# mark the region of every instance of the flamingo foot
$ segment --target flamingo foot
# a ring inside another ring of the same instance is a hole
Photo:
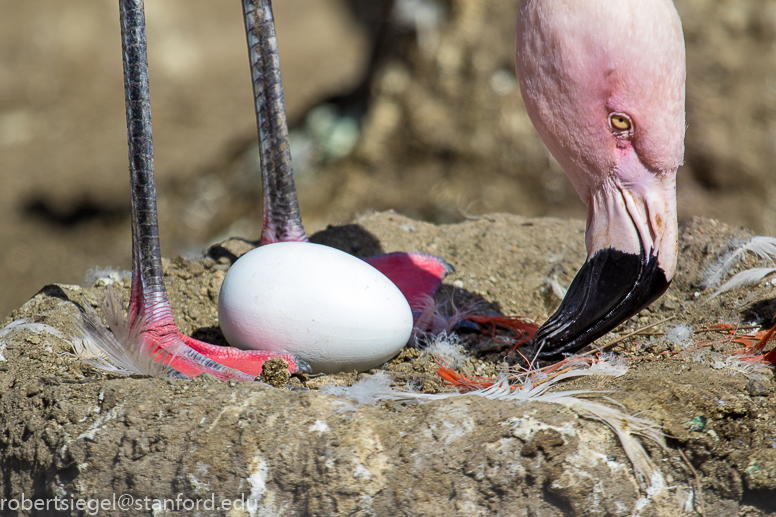
[[[264,363],[272,359],[279,359],[285,362],[290,373],[310,371],[310,366],[289,354],[260,351],[247,351],[204,343],[181,333],[174,322],[167,303],[167,311],[162,303],[161,310],[137,312],[130,303],[130,311],[124,311],[117,295],[109,285],[103,312],[110,330],[99,324],[99,317],[88,309],[81,327],[83,338],[78,356],[102,370],[125,375],[138,374],[160,377],[179,376],[194,378],[205,373],[210,374],[220,380],[252,381],[262,373]],[[155,322],[149,323],[149,318],[155,318]]]
[[[426,309],[429,298],[434,296],[444,278],[449,274],[455,272],[454,267],[439,257],[419,252],[395,252],[373,256],[363,259],[387,277],[398,287],[409,303],[417,323],[418,316]]]
[[[232,347],[215,345],[196,340],[182,333],[173,325],[169,330],[156,328],[142,331],[142,335],[147,342],[145,346],[154,358],[155,362],[159,362],[189,378],[194,378],[204,373],[208,373],[222,380],[252,381],[262,373],[264,363],[272,359],[279,359],[285,362],[290,373],[310,370],[309,366],[292,355],[263,351],[246,351]]]

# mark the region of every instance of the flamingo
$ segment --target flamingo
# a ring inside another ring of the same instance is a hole
[[[588,210],[586,241],[588,256],[559,308],[537,332],[532,342],[534,357],[552,361],[584,347],[658,298],[667,288],[675,272],[677,247],[675,177],[683,156],[685,58],[680,19],[670,0],[626,0],[612,4],[594,1],[550,0],[523,0],[517,30],[516,66],[527,111],[546,145],[564,169]],[[120,0],[132,200],[133,273],[128,318],[129,333],[138,336],[142,349],[156,361],[192,378],[207,371],[221,379],[251,380],[262,371],[263,362],[273,358],[285,360],[291,372],[306,370],[306,365],[289,354],[241,350],[207,344],[183,335],[175,324],[162,275],[154,185],[153,150],[142,0]],[[242,0],[251,65],[264,186],[264,213],[260,245],[289,241],[306,242],[294,185],[270,0]],[[365,259],[398,284],[418,317],[423,310],[422,301],[437,288],[451,267],[439,258],[423,254],[399,253]]]
[[[132,215],[132,275],[129,308],[118,340],[134,353],[187,377],[209,373],[222,380],[249,381],[261,374],[264,363],[272,358],[287,362],[289,372],[309,371],[309,366],[290,354],[217,346],[199,341],[181,333],[174,320],[163,277],[157,217],[150,100],[143,0],[120,0],[120,13],[128,138]],[[279,242],[308,242],[301,220],[293,177],[273,18],[270,0],[242,0],[250,59],[261,157],[264,192],[263,227],[259,243],[263,245]],[[421,313],[423,301],[438,288],[443,277],[451,271],[451,266],[439,258],[419,253],[392,253],[365,259],[397,284],[416,314]]]
[[[659,298],[673,280],[677,258],[676,173],[683,161],[685,125],[685,51],[680,18],[671,0],[521,0],[516,33],[516,67],[522,95],[529,117],[552,155],[558,161],[588,209],[585,238],[587,258],[555,313],[539,328],[532,341],[533,357],[552,361],[583,348]]]

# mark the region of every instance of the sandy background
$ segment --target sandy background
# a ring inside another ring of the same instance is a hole
[[[275,0],[277,28],[303,215],[310,231],[351,220],[357,213],[393,208],[407,215],[439,223],[461,221],[464,216],[503,211],[529,216],[551,215],[581,218],[585,210],[558,167],[549,158],[525,115],[511,68],[516,0],[435,0],[413,1]],[[0,263],[0,316],[9,313],[49,282],[81,283],[88,267],[129,267],[129,200],[117,4],[111,0],[0,0]],[[222,0],[149,0],[147,7],[156,157],[163,255],[196,254],[208,243],[230,234],[257,237],[260,189],[255,158],[255,127],[239,2]],[[759,0],[681,0],[676,2],[683,19],[688,49],[688,107],[687,164],[679,174],[680,219],[700,213],[765,234],[776,225],[776,188],[771,170],[776,152],[776,4]]]

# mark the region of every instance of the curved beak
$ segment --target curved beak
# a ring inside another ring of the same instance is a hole
[[[655,301],[665,292],[674,276],[677,256],[676,171],[650,171],[632,154],[621,166],[624,170],[616,171],[588,199],[588,213],[586,237],[587,260],[575,277],[558,309],[538,330],[532,342],[532,355],[544,360],[559,360],[565,354],[574,353],[608,332]]]

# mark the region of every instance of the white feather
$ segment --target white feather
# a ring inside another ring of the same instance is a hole
[[[772,263],[776,257],[776,238],[767,236],[756,236],[745,243],[725,255],[714,265],[708,268],[700,285],[705,289],[716,286],[735,264],[748,252],[754,253],[767,262]]]
[[[545,285],[549,287],[554,295],[561,300],[565,298],[567,291],[567,289],[561,285],[559,281],[555,278],[551,277],[543,278]]]
[[[693,328],[689,325],[685,324],[679,324],[669,329],[666,333],[666,339],[670,342],[676,345],[679,345],[685,348],[692,345]]]
[[[128,280],[131,278],[131,272],[127,270],[118,270],[112,267],[102,268],[95,266],[86,271],[84,278],[84,285],[87,287],[92,286],[97,282],[101,280],[107,285],[112,284],[116,282],[120,282],[125,279]]]
[[[763,361],[762,355],[750,353],[730,355],[716,352],[708,352],[706,353],[696,353],[693,358],[695,362],[699,362],[715,370],[723,370],[732,375],[739,373],[749,379],[761,380],[769,377],[772,371],[770,365]]]
[[[776,257],[776,238],[768,236],[755,236],[744,246],[745,250],[757,254],[760,258],[772,262]]]
[[[735,275],[716,290],[708,299],[708,301],[723,293],[740,287],[757,284],[766,277],[772,273],[776,272],[776,268],[770,267],[772,268],[753,268],[742,271]]]
[[[40,323],[32,323],[25,319],[15,320],[0,331],[0,361],[5,360],[1,353],[5,348],[5,337],[12,333],[25,330],[40,334],[48,333],[70,344],[73,351],[70,355],[99,369],[109,373],[124,375],[138,374],[156,376],[177,376],[177,373],[161,364],[155,363],[152,355],[144,349],[143,341],[138,334],[142,324],[135,325],[134,330],[130,330],[120,301],[109,283],[107,290],[106,302],[103,311],[111,330],[106,329],[92,309],[87,306],[81,314],[75,325],[81,335],[67,336],[53,326]]]
[[[641,482],[646,486],[647,480],[651,481],[657,470],[646,451],[636,437],[647,438],[667,450],[663,434],[655,422],[635,415],[630,415],[619,409],[583,398],[564,395],[563,391],[542,396],[540,400],[544,402],[551,402],[563,405],[581,415],[600,421],[609,427],[617,435]]]
[[[336,396],[345,397],[354,400],[357,406],[374,403],[381,400],[389,400],[394,399],[393,393],[399,393],[391,389],[392,378],[383,372],[378,372],[367,377],[349,387],[343,386],[334,386],[326,385],[321,387],[321,392]]]
[[[179,375],[175,371],[154,360],[154,356],[147,348],[146,341],[141,337],[142,320],[138,320],[134,325],[130,326],[118,295],[109,283],[106,290],[106,298],[102,311],[111,330],[106,329],[101,323],[96,313],[86,306],[82,318],[75,323],[81,335],[73,338],[71,342],[74,356],[100,370],[119,375],[130,375],[135,374],[159,377],[169,377]]]
[[[460,339],[458,335],[454,333],[449,334],[444,330],[440,334],[436,335],[428,346],[423,350],[423,354],[429,354],[438,356],[451,368],[456,368],[462,365],[468,358],[463,348],[460,343]]]
[[[8,335],[15,332],[27,330],[36,333],[49,333],[63,340],[64,336],[59,330],[52,326],[40,323],[32,323],[23,317],[22,319],[14,320],[5,327],[0,330],[0,339],[4,338]]]
[[[590,372],[587,374],[594,374],[596,373],[615,377],[619,377],[627,373],[629,368],[625,360],[622,356],[618,355],[613,352],[604,352],[599,355],[598,360],[591,364],[588,369],[583,371]]]

